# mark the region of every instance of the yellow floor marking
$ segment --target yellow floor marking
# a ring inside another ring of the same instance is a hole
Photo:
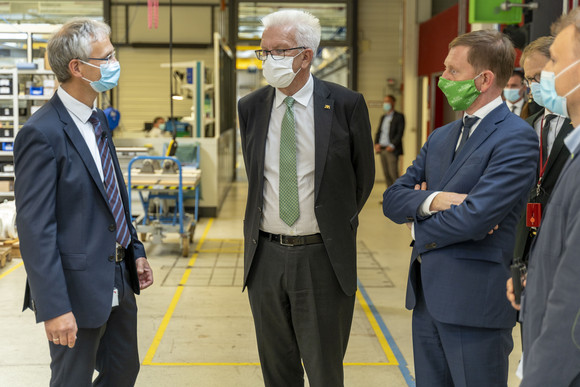
[[[154,362],[152,361],[179,300],[199,253],[242,253],[244,250],[212,249],[203,250],[201,247],[205,241],[234,241],[226,239],[213,239],[205,238],[214,219],[212,217],[208,223],[194,253],[189,262],[167,311],[148,351],[142,365],[155,366],[260,366],[260,363],[250,362]],[[357,299],[362,307],[369,322],[387,358],[387,362],[354,362],[344,363],[344,366],[389,366],[398,365],[396,358],[370,309],[363,296],[357,291]]]
[[[21,262],[16,265],[17,266],[12,267],[5,272],[1,274],[0,275],[0,279],[4,278],[5,277],[9,274],[22,266],[23,266],[23,262]]]
[[[158,330],[148,351],[143,362],[143,365],[150,365],[159,346],[171,318],[183,291],[184,286],[187,282],[191,272],[199,253],[197,252],[203,244],[209,230],[213,222],[214,218],[210,218],[202,236],[197,246],[196,251],[192,256],[178,286],[171,302]]]
[[[356,294],[357,298],[365,313],[372,327],[387,358],[389,365],[398,365],[398,362],[387,341],[375,318],[370,309],[366,301],[359,291]]]

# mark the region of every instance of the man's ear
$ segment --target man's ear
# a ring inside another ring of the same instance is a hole
[[[485,92],[491,87],[492,87],[495,81],[495,75],[492,71],[488,70],[484,70],[481,74],[482,75],[478,78],[481,79],[479,89],[481,93]]]
[[[304,60],[303,61],[301,66],[302,68],[306,68],[311,65],[314,57],[314,53],[312,49],[308,48],[304,50],[300,55],[303,55]]]
[[[69,71],[72,77],[80,77],[82,78],[83,76],[80,69],[80,64],[81,64],[80,60],[76,59],[73,59],[69,62],[68,67]]]

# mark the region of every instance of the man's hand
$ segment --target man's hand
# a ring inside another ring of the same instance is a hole
[[[72,312],[70,312],[44,322],[46,334],[49,341],[56,345],[68,346],[69,348],[73,348],[75,344],[77,332],[78,330],[75,317]]]
[[[493,229],[488,232],[489,236],[490,235],[494,233],[494,231],[498,230],[499,226],[500,225],[496,225]]]
[[[448,210],[453,205],[460,205],[464,201],[468,194],[463,194],[451,192],[441,192],[437,194],[431,203],[429,210],[437,212],[442,211]]]
[[[521,307],[520,308],[520,304],[516,304],[512,278],[511,277],[507,280],[506,287],[506,296],[507,298],[510,302],[513,308],[519,311]],[[525,278],[522,284],[525,288],[526,282]]]
[[[386,147],[386,149],[387,151],[392,153],[393,152],[395,151],[395,147],[390,145]]]
[[[374,147],[375,153],[380,153],[381,151],[381,145],[379,144],[375,144]]]
[[[141,290],[145,289],[151,285],[152,285],[154,281],[153,276],[152,270],[146,258],[142,257],[136,260],[136,264],[137,272],[139,280],[140,288]]]

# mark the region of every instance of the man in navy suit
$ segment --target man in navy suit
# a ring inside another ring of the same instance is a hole
[[[375,174],[372,137],[367,108],[362,95],[338,85],[319,80],[311,75],[310,68],[320,40],[321,28],[317,18],[303,11],[285,10],[268,15],[262,21],[265,27],[257,57],[263,61],[264,76],[270,85],[260,89],[241,99],[238,106],[242,149],[249,183],[244,225],[244,283],[247,287],[256,330],[257,341],[265,386],[304,386],[304,368],[311,387],[343,386],[343,360],[347,347],[353,315],[356,289],[356,236],[359,214],[372,189]]]
[[[528,192],[534,181],[538,157],[538,139],[531,127],[507,108],[501,97],[502,90],[512,73],[515,55],[511,42],[498,31],[482,30],[462,35],[452,40],[439,86],[453,109],[464,112],[462,118],[435,130],[424,145],[412,166],[385,192],[383,208],[386,216],[397,223],[409,223],[414,239],[407,289],[406,307],[413,310],[413,343],[417,387],[464,386],[498,387],[507,385],[508,357],[513,347],[511,332],[516,320],[515,313],[504,295],[505,283],[509,276],[516,226]]]
[[[93,107],[98,94],[115,86],[121,70],[109,38],[110,28],[104,23],[86,19],[76,19],[64,25],[48,42],[48,60],[61,85],[53,97],[28,120],[17,135],[14,146],[17,223],[22,255],[28,277],[25,305],[35,311],[37,322],[44,322],[51,358],[51,386],[133,386],[139,370],[139,360],[137,348],[137,308],[134,294],[151,285],[154,279],[142,244],[138,239],[128,211],[128,196],[104,113]],[[95,368],[100,374],[92,381]]]

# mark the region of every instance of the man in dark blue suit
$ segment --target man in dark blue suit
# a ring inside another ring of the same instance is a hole
[[[138,239],[128,212],[128,196],[104,113],[93,107],[98,93],[111,89],[116,85],[121,70],[109,38],[110,29],[105,23],[84,19],[78,19],[65,24],[48,42],[48,60],[61,85],[51,100],[30,118],[18,133],[14,146],[17,223],[22,255],[28,277],[25,305],[35,311],[37,322],[44,322],[51,358],[51,386],[133,386],[139,370],[139,360],[137,348],[137,308],[134,294],[154,283],[152,273],[146,258],[143,245]],[[93,383],[93,374],[95,369],[100,373]]]
[[[405,175],[385,192],[383,208],[386,216],[397,223],[409,223],[415,240],[411,260],[407,290],[406,307],[413,310],[413,343],[417,386],[472,386],[490,387],[507,385],[508,357],[513,347],[511,331],[515,323],[515,313],[504,295],[505,283],[509,276],[516,226],[528,191],[533,184],[538,157],[538,138],[527,123],[509,111],[501,99],[501,92],[512,73],[515,55],[511,42],[498,31],[484,30],[461,35],[452,41],[439,85],[453,109],[464,112],[462,118],[434,131]]]

